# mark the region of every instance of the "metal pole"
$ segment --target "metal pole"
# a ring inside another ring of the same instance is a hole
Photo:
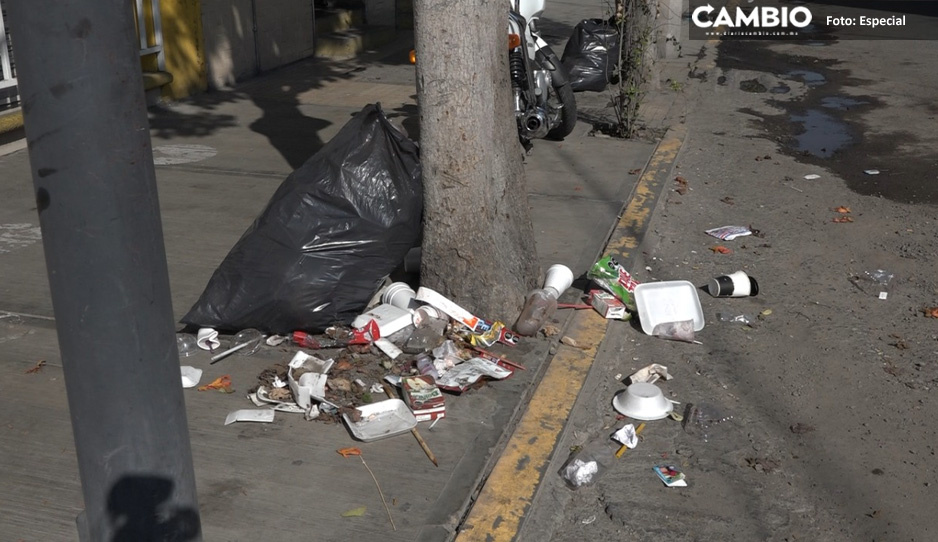
[[[7,3],[15,47],[26,134],[85,505],[84,517],[79,519],[80,539],[97,541],[154,540],[201,540],[201,532],[191,451],[174,332],[174,323],[143,86],[131,9],[127,0],[16,0]]]

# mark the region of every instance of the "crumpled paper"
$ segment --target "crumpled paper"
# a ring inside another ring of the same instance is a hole
[[[575,459],[564,468],[563,477],[570,485],[576,488],[591,483],[594,477],[599,471],[598,461],[584,461],[580,459]]]
[[[635,448],[638,443],[638,436],[635,428],[632,424],[628,424],[613,433],[612,438],[621,444],[631,449]]]
[[[653,384],[662,378],[665,380],[669,380],[673,378],[668,372],[667,367],[659,364],[651,364],[637,371],[630,376],[628,378],[630,384],[639,383],[649,383]]]

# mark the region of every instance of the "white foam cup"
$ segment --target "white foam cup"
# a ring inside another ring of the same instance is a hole
[[[708,285],[709,294],[715,297],[739,297],[754,296],[758,294],[759,290],[758,284],[754,278],[750,277],[743,271],[738,271],[728,275],[719,276],[711,280]]]
[[[546,288],[550,287],[558,292],[558,296],[563,294],[565,290],[571,286],[574,279],[573,273],[567,266],[560,264],[553,264],[547,271],[544,286]]]
[[[412,302],[416,296],[416,292],[406,283],[402,282],[395,282],[388,286],[382,295],[382,302],[392,305],[399,308],[407,310],[411,309]]]

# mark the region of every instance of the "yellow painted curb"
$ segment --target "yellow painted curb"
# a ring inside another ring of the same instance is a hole
[[[457,538],[457,542],[480,541],[509,541],[516,535],[522,518],[532,500],[543,473],[553,452],[565,423],[590,368],[597,349],[603,338],[608,321],[593,311],[577,311],[567,331],[568,336],[575,337],[579,345],[588,347],[583,349],[560,345],[519,423],[484,486]]]
[[[612,234],[604,252],[617,255],[619,262],[625,265],[625,261],[639,245],[644,230],[654,209],[654,205],[664,183],[668,181],[668,176],[686,137],[686,129],[682,124],[667,131],[666,135],[659,143],[641,176]]]
[[[566,422],[591,367],[597,351],[605,336],[608,322],[593,311],[576,311],[566,332],[581,348],[560,344],[524,413],[467,516],[456,537],[457,542],[506,542],[516,539],[523,518],[534,498],[538,486],[549,464]],[[628,267],[627,261],[638,246],[647,226],[658,197],[685,140],[686,132],[682,125],[669,130],[654,152],[636,186],[613,232],[604,252],[616,255],[621,263]]]
[[[0,134],[11,132],[22,127],[23,127],[23,118],[21,110],[5,115],[0,115]]]

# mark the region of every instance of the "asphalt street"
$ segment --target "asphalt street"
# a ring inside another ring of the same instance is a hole
[[[810,42],[681,42],[682,58],[664,63],[642,117],[649,129],[630,142],[590,136],[592,119],[608,113],[608,94],[578,94],[581,115],[577,131],[564,142],[538,141],[525,163],[542,266],[564,260],[582,276],[618,219],[606,248],[628,256],[628,265],[640,282],[685,280],[700,288],[715,276],[742,270],[760,283],[756,297],[714,298],[697,288],[706,324],[695,336],[699,344],[663,340],[644,334],[638,322],[593,322],[586,349],[559,344],[559,338],[530,341],[512,352],[530,369],[505,382],[452,399],[446,421],[423,434],[442,462],[439,469],[428,463],[409,437],[361,445],[389,496],[398,531],[390,531],[370,478],[334,452],[353,443],[344,428],[283,417],[270,426],[222,426],[226,413],[249,406],[243,394],[187,394],[205,539],[443,540],[455,537],[490,488],[511,486],[496,464],[504,457],[532,492],[497,504],[491,523],[476,522],[476,539],[535,541],[624,540],[686,541],[695,540],[934,540],[937,407],[933,397],[938,380],[938,222],[938,137],[935,133],[938,46],[932,41],[856,41],[823,29],[824,39]],[[380,101],[405,132],[416,129],[412,68],[387,56],[345,64],[308,62],[247,82],[232,91],[207,95],[150,112],[154,149],[196,149],[188,164],[155,153],[176,316],[196,299],[208,277],[284,176],[317,150],[366,102]],[[22,539],[71,540],[83,505],[26,154],[21,145],[0,159],[1,272],[0,338],[4,391],[0,453],[6,472],[0,531]],[[558,471],[575,447],[602,441],[627,422],[611,406],[629,374],[654,362],[667,366],[673,379],[658,383],[685,419],[648,421],[638,447],[607,463],[594,484],[573,491],[564,485]],[[293,353],[273,349],[210,367],[206,355],[185,360],[216,375],[229,371],[240,393],[252,385],[261,369],[289,360]],[[601,15],[603,7],[574,0],[550,3],[543,29],[558,53],[577,20]],[[535,435],[512,449],[512,433],[524,428],[532,403],[555,425],[533,423]],[[664,464],[683,470],[688,487],[666,488],[651,469]],[[538,386],[539,377],[567,369],[582,381],[559,382],[565,394]],[[554,322],[571,335],[593,311],[561,311]],[[746,226],[753,234],[724,242],[703,231],[726,225]],[[656,200],[641,188],[648,179],[665,185]],[[343,518],[341,513],[367,503],[363,518]],[[616,237],[633,220],[642,236]],[[507,523],[511,536],[492,535]],[[543,456],[532,452],[536,435]],[[927,15],[916,24],[935,25]]]
[[[639,281],[686,280],[702,287],[714,276],[742,270],[759,281],[757,297],[715,298],[698,289],[707,324],[692,344],[654,339],[626,322],[610,330],[584,387],[594,393],[581,394],[518,540],[774,540],[934,540],[937,408],[934,397],[938,376],[938,321],[930,310],[938,305],[938,229],[935,192],[938,186],[936,44],[932,41],[877,41],[849,39],[827,29],[823,42],[684,42],[688,77],[679,90],[686,99],[687,140],[653,218],[634,271]],[[681,412],[692,405],[709,414],[710,423],[667,420],[648,422],[642,443],[609,466],[594,485],[573,491],[564,486],[558,473],[571,448],[604,438],[630,420],[618,418],[610,403],[628,375],[651,362],[666,365],[674,379],[659,383]],[[651,471],[655,465],[674,465],[686,473],[687,488],[667,488]],[[746,226],[754,235],[724,242],[703,231],[725,225]],[[916,22],[935,27],[934,16]]]

